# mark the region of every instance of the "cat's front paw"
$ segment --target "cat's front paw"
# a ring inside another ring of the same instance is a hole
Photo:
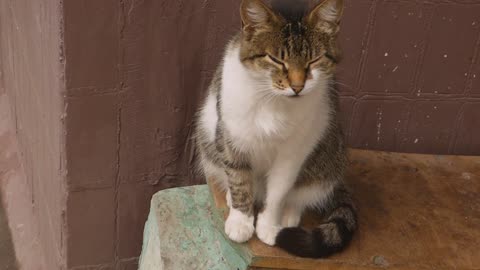
[[[231,208],[229,215],[225,223],[225,232],[231,240],[236,242],[241,243],[248,241],[252,236],[254,232],[254,216],[249,217],[243,213],[235,209]]]
[[[258,215],[258,217],[256,227],[256,234],[259,239],[264,243],[268,245],[273,246],[275,245],[276,236],[277,236],[282,227],[277,224],[270,218],[266,215],[262,213]]]

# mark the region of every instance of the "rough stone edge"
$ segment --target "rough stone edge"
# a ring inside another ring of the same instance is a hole
[[[201,262],[208,265],[208,269],[215,270],[231,269],[238,270],[246,270],[253,259],[245,245],[233,244],[225,235],[223,229],[223,213],[216,208],[207,185],[168,189],[154,195],[151,201],[150,213],[144,229],[144,238],[143,249],[139,264],[139,270],[157,270],[183,269],[191,269],[193,265],[200,270],[194,262]],[[196,225],[198,220],[199,227],[202,237],[180,237],[163,242],[160,235],[167,235],[172,232],[193,231],[191,227]],[[165,260],[169,253],[175,253],[181,257],[174,261],[173,265],[168,269]],[[183,217],[188,217],[185,212],[192,211],[190,216],[193,220],[188,221]],[[155,234],[153,228],[159,228],[164,224],[164,229]],[[167,248],[171,248],[167,252],[159,253]],[[162,211],[162,216],[154,214]],[[201,231],[201,222],[205,231]],[[205,247],[209,247],[209,251],[205,251]],[[171,247],[176,247],[173,252]],[[203,259],[195,260],[194,257]],[[170,223],[174,219],[174,224]],[[150,256],[155,256],[151,260]]]
[[[142,251],[141,255],[139,259],[139,270],[163,270],[163,262],[161,258],[161,248],[159,234],[153,233],[156,228],[158,228],[157,220],[154,214],[154,205],[155,204],[151,203],[150,210],[144,229],[144,234],[143,238]],[[149,257],[154,259],[148,260],[144,259]],[[155,200],[152,198],[152,202]]]

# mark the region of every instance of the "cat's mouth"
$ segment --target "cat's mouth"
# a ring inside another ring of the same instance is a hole
[[[281,90],[276,93],[278,93],[286,98],[300,98],[298,97],[304,96],[304,93],[297,93],[294,91],[290,89],[278,89]]]

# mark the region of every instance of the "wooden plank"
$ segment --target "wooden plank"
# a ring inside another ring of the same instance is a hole
[[[346,179],[352,187],[359,207],[359,229],[350,246],[343,252],[326,259],[314,260],[295,257],[275,248],[269,247],[262,243],[256,238],[249,241],[247,245],[253,257],[251,267],[270,269],[317,269],[336,270],[359,269],[439,269],[480,269],[480,157],[442,156],[378,152],[359,150],[350,150],[351,163]],[[226,211],[225,196],[210,184],[218,208]],[[310,227],[321,222],[321,218],[310,214],[302,221],[306,227]]]

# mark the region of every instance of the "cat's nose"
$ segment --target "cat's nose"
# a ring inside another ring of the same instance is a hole
[[[297,95],[298,94],[304,89],[304,84],[292,84],[291,87]]]
[[[297,95],[304,89],[306,78],[306,73],[303,69],[299,68],[292,68],[289,72],[288,77],[290,85],[290,87],[294,90]]]

